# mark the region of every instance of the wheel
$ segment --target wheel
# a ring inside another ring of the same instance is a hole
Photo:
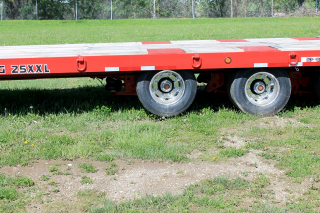
[[[196,80],[194,74],[190,71],[177,71],[165,70],[158,72],[141,72],[137,79],[137,86],[136,88],[138,97],[141,102],[146,109],[152,113],[156,115],[167,117],[175,116],[185,111],[192,103],[195,97],[197,89],[197,85]]]
[[[315,92],[319,100],[320,100],[320,73],[317,73],[315,80],[314,85]]]
[[[246,69],[248,70],[240,71],[232,75],[230,81],[228,89],[229,98],[234,105],[242,111],[246,113],[258,115],[269,116],[273,115],[280,111],[284,108],[288,101],[290,97],[291,91],[291,85],[290,80],[286,71],[282,69]]]

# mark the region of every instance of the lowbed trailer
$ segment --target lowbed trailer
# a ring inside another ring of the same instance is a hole
[[[211,92],[218,92],[223,90],[227,92],[233,104],[245,113],[258,114],[266,116],[274,114],[283,109],[287,103],[291,94],[300,94],[314,92],[320,99],[320,75],[316,72],[320,65],[320,37],[303,37],[299,38],[236,39],[224,40],[199,40],[177,41],[112,43],[77,44],[22,46],[6,46],[0,47],[0,80],[16,80],[50,78],[81,77],[106,78],[106,89],[117,95],[138,95],[139,99],[145,108],[156,115],[168,117],[177,115],[184,111],[193,103],[197,90],[197,82],[207,82],[206,91]],[[315,90],[311,91],[307,89],[313,86]],[[196,80],[195,74],[200,74]]]

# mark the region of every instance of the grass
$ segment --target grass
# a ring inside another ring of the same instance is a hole
[[[61,175],[65,174],[61,171],[59,170],[55,172],[54,171],[53,175]]]
[[[81,184],[93,184],[93,182],[90,177],[86,176],[82,176],[81,180]]]
[[[219,153],[220,156],[225,157],[238,157],[242,156],[247,152],[248,152],[247,150],[233,148],[229,149],[221,150]]]
[[[17,177],[15,180],[15,185],[19,187],[29,187],[34,185],[34,183],[30,178],[26,177]]]
[[[22,193],[21,193],[19,189],[25,189],[30,187],[34,185],[34,183],[30,178],[26,177],[9,177],[1,173],[0,174],[0,212],[12,212],[16,211],[25,205],[29,201],[29,197],[30,195]]]
[[[297,178],[304,177],[308,177],[319,174],[320,164],[320,158],[318,154],[320,151],[319,146],[320,138],[319,129],[320,131],[319,121],[317,118],[320,111],[320,106],[302,109],[295,107],[295,113],[298,119],[296,120],[301,122],[293,125],[289,123],[282,127],[274,128],[270,127],[266,128],[256,127],[252,127],[242,133],[255,139],[247,145],[250,148],[261,150],[263,150],[262,156],[267,159],[276,160],[276,166],[285,170],[287,176]],[[255,136],[258,131],[263,138],[263,140]],[[283,115],[286,117],[292,117],[291,112],[290,115]],[[302,122],[300,121],[308,119],[308,122]]]
[[[117,166],[114,162],[110,162],[107,168],[106,169],[106,174],[109,175],[113,175],[119,170],[116,168]]]
[[[80,167],[82,172],[91,173],[93,173],[97,171],[97,167],[92,165],[92,163],[88,164],[90,163],[84,163],[82,164],[78,164],[78,167]]]
[[[177,19],[143,20],[90,20],[68,21],[3,21],[0,27],[1,32],[0,39],[0,45],[19,45],[42,44],[87,43],[135,41],[151,41],[174,40],[195,40],[218,39],[280,37],[318,36],[320,34],[319,29],[319,17],[291,17],[289,18],[238,18],[228,19],[224,18],[218,19]],[[27,31],[29,33],[21,33]]]
[[[108,162],[113,160],[114,158],[113,156],[106,154],[98,154],[94,156],[94,159],[99,161]]]
[[[57,172],[58,170],[59,169],[55,166],[53,166],[49,168],[49,172]]]
[[[48,181],[50,179],[49,175],[42,175],[40,179],[42,181]]]
[[[52,79],[25,81],[0,81],[0,166],[31,165],[36,159],[59,159],[63,160],[90,159],[107,162],[106,175],[116,173],[118,168],[112,161],[119,158],[132,162],[136,159],[141,159],[176,162],[180,163],[194,161],[189,156],[194,151],[202,152],[203,157],[195,159],[216,162],[228,158],[238,158],[250,152],[259,153],[263,161],[272,164],[285,171],[285,176],[295,184],[299,184],[312,178],[316,182],[320,176],[320,138],[319,101],[312,96],[292,97],[284,110],[276,115],[286,122],[244,114],[236,110],[225,95],[208,94],[200,89],[193,105],[180,116],[164,120],[147,112],[140,103],[137,97],[123,97],[113,96],[106,92],[100,82],[93,79],[81,78],[71,79]],[[0,45],[60,44],[67,43],[115,42],[202,39],[215,39],[320,36],[320,17],[309,17],[301,18],[291,17],[289,18],[252,18],[218,19],[115,20],[49,21],[1,21]],[[285,206],[277,205],[270,188],[271,184],[270,178],[260,174],[255,180],[249,181],[239,178],[234,179],[220,178],[205,181],[187,188],[182,195],[167,195],[156,197],[150,196],[120,204],[105,200],[101,193],[86,192],[78,195],[82,199],[92,199],[94,205],[85,206],[88,212],[160,211],[173,212],[193,211],[216,212],[230,212],[251,210],[258,212],[306,212],[319,209],[319,186],[315,184],[304,192],[304,200],[293,199]],[[20,190],[34,188],[32,180],[7,177],[0,174],[0,211],[19,212],[28,201],[28,193],[24,194]],[[245,147],[237,148],[225,147],[223,138],[234,134],[245,141]],[[40,180],[53,187],[49,190],[58,192],[57,181],[53,180],[47,175],[42,175]],[[79,164],[82,171],[88,173],[95,172],[96,168],[91,164]],[[49,172],[68,175],[73,173],[59,170],[60,163],[52,166]],[[89,176],[83,176],[81,183],[93,183]],[[243,171],[241,176],[250,177],[250,171]],[[252,207],[245,204],[245,197]]]
[[[111,160],[108,156],[102,157],[106,152],[115,157],[120,157],[124,156],[136,158],[181,161],[187,160],[186,155],[196,148],[207,147],[217,144],[219,135],[218,128],[235,126],[244,121],[253,119],[256,117],[242,114],[232,108],[226,97],[218,98],[223,102],[217,103],[214,98],[208,102],[201,99],[207,95],[200,92],[193,107],[182,116],[160,122],[157,122],[157,118],[144,110],[136,97],[111,97],[99,86],[84,87],[70,90],[62,89],[57,91],[51,90],[35,90],[31,91],[19,88],[14,94],[6,90],[0,98],[4,104],[0,106],[0,112],[4,113],[0,116],[1,126],[5,127],[0,130],[0,138],[1,148],[0,165],[14,165],[19,164],[26,165],[33,159],[67,159],[72,160],[80,157]],[[108,115],[95,111],[97,105],[102,105],[102,103],[112,109],[112,113]],[[59,79],[69,86],[69,79]],[[33,105],[34,113],[28,112],[30,105]],[[19,134],[10,134],[15,131]],[[24,144],[27,139],[30,143]],[[93,83],[88,79],[87,83]],[[30,145],[31,141],[35,146]],[[32,84],[37,82],[31,81]],[[44,94],[36,94],[39,92]],[[87,131],[89,129],[94,131]]]

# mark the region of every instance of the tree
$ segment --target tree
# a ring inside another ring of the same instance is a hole
[[[67,4],[64,4],[59,1],[53,0],[39,0],[38,3],[38,9],[39,19],[49,19],[51,20],[56,19],[60,20],[64,19],[63,16],[63,15],[67,8]]]
[[[20,0],[7,0],[3,1],[5,2],[5,13],[7,18],[12,19],[18,19],[20,15],[20,13],[19,9],[22,5],[24,3]]]
[[[78,0],[78,11],[80,19],[97,19],[103,16],[103,14],[106,10],[106,6],[103,1],[104,0]]]

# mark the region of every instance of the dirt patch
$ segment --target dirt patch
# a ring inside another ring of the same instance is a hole
[[[274,127],[277,128],[283,128],[287,126],[288,125],[297,127],[298,126],[305,126],[307,125],[298,121],[294,118],[287,118],[276,116],[272,116],[274,117],[267,117],[259,118],[253,123],[255,123],[257,127],[264,128]]]
[[[239,149],[245,146],[245,144],[246,144],[244,140],[240,139],[237,135],[226,135],[226,136],[223,141],[223,138],[220,139],[222,139],[225,146],[228,147],[233,147]]]
[[[201,156],[203,156],[204,153],[201,151],[197,150],[193,150],[190,154],[187,155],[187,157],[192,159],[196,159]]]
[[[97,167],[98,171],[94,173],[83,173],[77,165],[84,162],[82,160],[70,161],[40,160],[29,167],[23,167],[19,166],[13,167],[4,167],[0,169],[0,172],[4,173],[10,176],[26,176],[32,178],[40,189],[44,189],[51,192],[54,188],[58,188],[58,192],[51,196],[51,201],[57,201],[76,200],[75,196],[79,190],[88,189],[93,189],[105,192],[107,198],[117,201],[139,198],[145,196],[146,194],[159,195],[169,192],[175,194],[180,194],[187,186],[209,178],[220,176],[231,178],[239,177],[240,176],[253,181],[258,174],[267,174],[276,177],[283,177],[284,172],[274,167],[273,164],[268,164],[264,162],[254,153],[250,153],[242,157],[235,158],[222,162],[198,162],[182,163],[156,162],[137,160],[133,163],[129,165],[127,161],[119,160],[113,161],[117,164],[118,172],[114,175],[106,175],[105,170],[109,163],[94,161],[90,161],[93,165]],[[49,168],[56,163],[64,163],[57,168],[64,173],[70,167],[69,171],[73,175],[55,175],[51,172],[49,172]],[[56,181],[56,185],[51,187],[47,187],[49,181],[40,181],[41,175],[50,175],[50,181]],[[93,180],[93,184],[81,184],[81,179],[85,174]],[[275,190],[279,195],[280,201],[286,201],[281,194],[283,190]],[[246,172],[246,177],[242,174]]]

